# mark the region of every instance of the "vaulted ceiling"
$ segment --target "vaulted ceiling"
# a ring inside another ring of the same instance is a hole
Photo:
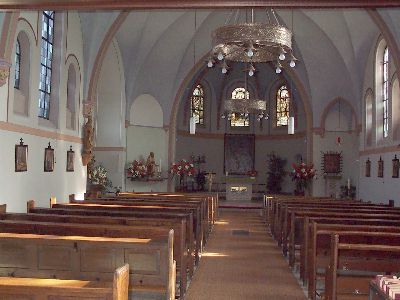
[[[115,36],[121,51],[125,74],[127,105],[128,109],[136,97],[145,93],[153,95],[161,104],[167,122],[177,92],[184,78],[194,66],[194,48],[196,61],[203,60],[211,48],[211,31],[224,24],[231,10],[212,10],[202,9],[196,11],[196,29],[194,10],[139,10],[130,12]],[[314,114],[314,123],[318,123],[322,111],[332,99],[339,96],[348,99],[358,111],[362,97],[367,62],[381,32],[366,9],[300,9],[290,10],[278,9],[276,13],[280,22],[293,29],[295,54],[301,60],[295,69],[311,101]],[[90,74],[99,48],[107,32],[121,12],[114,11],[110,12],[80,12],[83,31],[86,74]],[[400,10],[393,8],[379,10],[378,14],[385,20],[398,45],[400,41]],[[256,20],[265,21],[266,15],[265,10],[256,10]],[[85,93],[89,83],[85,82]]]

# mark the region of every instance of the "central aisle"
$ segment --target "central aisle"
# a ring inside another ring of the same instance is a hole
[[[274,240],[269,235],[258,211],[242,210],[222,210],[219,219],[207,244],[198,268],[188,290],[185,300],[212,300],[227,299],[231,300],[258,299],[268,300],[297,299],[302,300],[306,298]]]

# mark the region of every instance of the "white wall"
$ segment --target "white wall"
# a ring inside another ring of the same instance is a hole
[[[167,151],[168,151],[167,144],[168,133],[162,128],[135,126],[129,126],[127,129],[127,144],[126,161],[131,162],[135,160],[141,160],[145,163],[150,152],[154,152],[156,164],[159,164],[161,158],[161,169],[163,178],[167,178],[168,174]],[[133,190],[138,192],[143,191],[167,191],[167,180],[159,182],[131,181],[130,179],[126,179],[126,190],[131,191]]]
[[[221,176],[223,176],[224,160],[224,135],[217,135],[213,138],[197,136],[191,137],[182,135],[178,136],[176,152],[176,160],[184,159],[189,160],[191,155],[197,156],[202,155],[206,155],[206,164],[201,165],[202,170],[216,173],[216,177],[215,182],[221,182]],[[306,158],[306,144],[303,138],[298,139],[276,140],[270,140],[256,139],[255,150],[255,169],[259,172],[256,181],[260,184],[266,184],[268,167],[268,155],[273,152],[282,158],[287,160],[286,169],[289,173],[291,169],[291,164],[296,161],[296,156],[299,155]],[[289,176],[286,176],[282,184],[282,192],[292,193],[295,189],[294,185]]]
[[[365,201],[371,201],[375,203],[385,203],[387,204],[390,199],[394,200],[396,206],[400,206],[400,178],[392,178],[392,160],[396,153],[399,159],[399,152],[391,152],[389,153],[362,155],[360,158],[360,166],[359,170],[360,174],[360,192],[359,197]],[[384,178],[378,178],[378,162],[381,157],[384,162]],[[371,177],[365,177],[365,163],[369,157],[371,164]]]
[[[1,116],[0,131],[0,154],[3,159],[2,167],[0,169],[0,203],[7,203],[9,211],[20,212],[26,211],[26,201],[33,199],[37,201],[38,205],[48,207],[50,197],[55,196],[61,201],[67,201],[69,194],[73,193],[82,198],[86,188],[86,168],[82,166],[81,155],[81,145],[80,141],[82,120],[81,106],[79,101],[82,97],[83,87],[79,85],[79,99],[76,99],[76,110],[79,115],[79,123],[76,130],[67,130],[65,123],[44,124],[38,120],[38,95],[40,64],[40,35],[37,24],[38,12],[21,12],[21,18],[26,19],[18,21],[16,35],[22,30],[26,32],[30,43],[30,75],[29,79],[30,85],[28,114],[24,116],[15,114],[13,110],[13,103],[15,95],[14,84],[14,58],[15,48],[12,57],[12,66],[10,72],[9,83],[0,88],[0,101],[3,108]],[[83,67],[83,50],[79,17],[77,13],[69,12],[73,24],[67,28],[65,15],[59,31],[63,33],[59,51],[61,55],[60,65],[55,69],[59,70],[59,88],[53,90],[54,96],[51,101],[59,101],[59,108],[56,116],[58,120],[65,119],[66,109],[66,91],[68,67],[65,63],[67,53],[73,54],[77,59],[79,64]],[[29,147],[27,172],[15,172],[14,165],[15,153],[15,145],[19,143],[20,138],[24,139],[24,144]],[[56,162],[54,172],[44,172],[43,168],[44,162],[44,150],[50,142],[54,149]],[[66,155],[71,145],[75,153],[74,172],[66,172]],[[37,45],[35,36],[39,38]],[[85,74],[78,74],[83,78]],[[69,41],[67,46],[66,39]]]
[[[95,154],[96,163],[104,165],[108,172],[108,176],[114,186],[121,186],[124,190],[124,168],[126,155],[124,151],[126,145],[125,114],[125,105],[126,101],[125,96],[125,87],[124,70],[122,65],[118,43],[114,39],[109,47],[103,62],[98,85],[98,93],[95,127],[96,143]],[[96,148],[103,148],[100,152]]]
[[[358,137],[356,133],[340,132],[326,132],[324,136],[314,135],[313,141],[314,161],[313,159],[314,165],[317,171],[317,176],[313,181],[312,190],[313,196],[330,196],[333,192],[337,198],[339,197],[340,191],[340,185],[347,185],[347,179],[351,179],[351,185],[356,186],[357,193],[359,189],[359,180],[358,176],[359,160],[357,148],[358,146]],[[322,154],[329,151],[342,152],[343,166],[341,177],[336,179],[328,178],[324,178],[322,167]],[[341,140],[340,146],[336,142],[339,136]]]

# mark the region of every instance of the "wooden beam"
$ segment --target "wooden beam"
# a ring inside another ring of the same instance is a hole
[[[73,9],[83,10],[104,9],[158,9],[162,8],[167,9],[210,8],[235,8],[258,7],[289,8],[368,8],[391,7],[400,7],[400,0],[309,0],[305,1],[287,0],[276,1],[268,0],[255,0],[251,1],[241,0],[236,1],[232,0],[155,0],[97,0],[0,0],[0,9],[5,10],[14,10],[18,9],[23,10],[50,9],[58,10]]]

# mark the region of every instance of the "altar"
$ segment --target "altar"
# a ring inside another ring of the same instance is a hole
[[[241,176],[226,176],[222,179],[226,182],[226,201],[251,201],[252,197],[253,184],[256,183],[255,177]]]

